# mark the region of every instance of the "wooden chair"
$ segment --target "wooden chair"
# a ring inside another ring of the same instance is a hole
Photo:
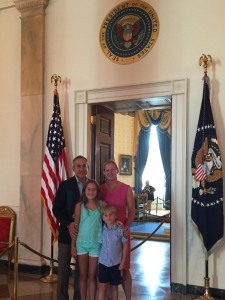
[[[144,219],[145,219],[146,215],[145,209],[146,211],[147,198],[147,194],[134,194],[135,208],[135,220],[141,221],[139,220]]]
[[[147,202],[145,204],[145,212],[146,216],[151,213],[151,206],[153,201],[149,200],[147,200]]]
[[[7,206],[0,206],[0,257],[6,254],[8,255],[8,267],[10,272],[10,266],[13,255],[15,236],[15,227],[16,215],[14,211],[14,210]]]

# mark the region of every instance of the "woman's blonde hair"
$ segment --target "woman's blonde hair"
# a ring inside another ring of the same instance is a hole
[[[117,163],[112,159],[108,159],[110,160],[105,161],[103,167],[103,171],[105,171],[105,169],[106,165],[110,164],[114,164],[114,165],[116,168],[118,172],[119,170]]]

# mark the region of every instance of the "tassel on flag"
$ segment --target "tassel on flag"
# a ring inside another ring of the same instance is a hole
[[[210,102],[208,81],[208,77],[206,75],[204,78],[203,95],[197,130],[192,157],[192,174],[193,178],[192,195],[192,201],[191,216],[203,241],[204,247],[208,255],[212,253],[216,246],[223,236],[223,184],[222,165],[221,158],[213,116]]]
[[[52,211],[55,195],[57,189],[61,181],[67,179],[67,163],[65,143],[62,124],[60,107],[58,93],[55,88],[54,95],[54,101],[52,118],[49,127],[44,157],[42,176],[41,185],[41,198],[43,202],[46,209],[47,217],[48,222],[53,236],[53,240],[56,241],[57,239],[58,223]]]

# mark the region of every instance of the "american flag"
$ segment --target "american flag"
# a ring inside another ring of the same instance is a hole
[[[56,241],[57,239],[58,223],[56,219],[53,214],[52,210],[55,194],[58,187],[61,181],[67,179],[67,163],[66,154],[65,143],[62,124],[61,117],[60,107],[58,93],[55,89],[54,96],[54,101],[52,118],[50,122],[45,150],[43,165],[42,177],[41,184],[41,198],[43,202],[46,209],[47,217],[48,222],[53,236],[53,240]]]
[[[204,169],[204,166],[201,164],[199,164],[196,170],[195,175],[196,180],[200,180],[199,181],[206,179],[207,175]]]

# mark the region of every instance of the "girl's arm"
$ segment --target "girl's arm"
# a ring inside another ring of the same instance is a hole
[[[75,247],[76,243],[76,237],[73,237],[71,240],[71,256],[75,258],[77,257],[76,246]]]
[[[81,206],[81,202],[78,202],[75,207],[74,214],[74,220],[76,233],[71,239],[71,255],[75,258],[77,257],[76,248],[76,239],[78,232],[80,220]]]

